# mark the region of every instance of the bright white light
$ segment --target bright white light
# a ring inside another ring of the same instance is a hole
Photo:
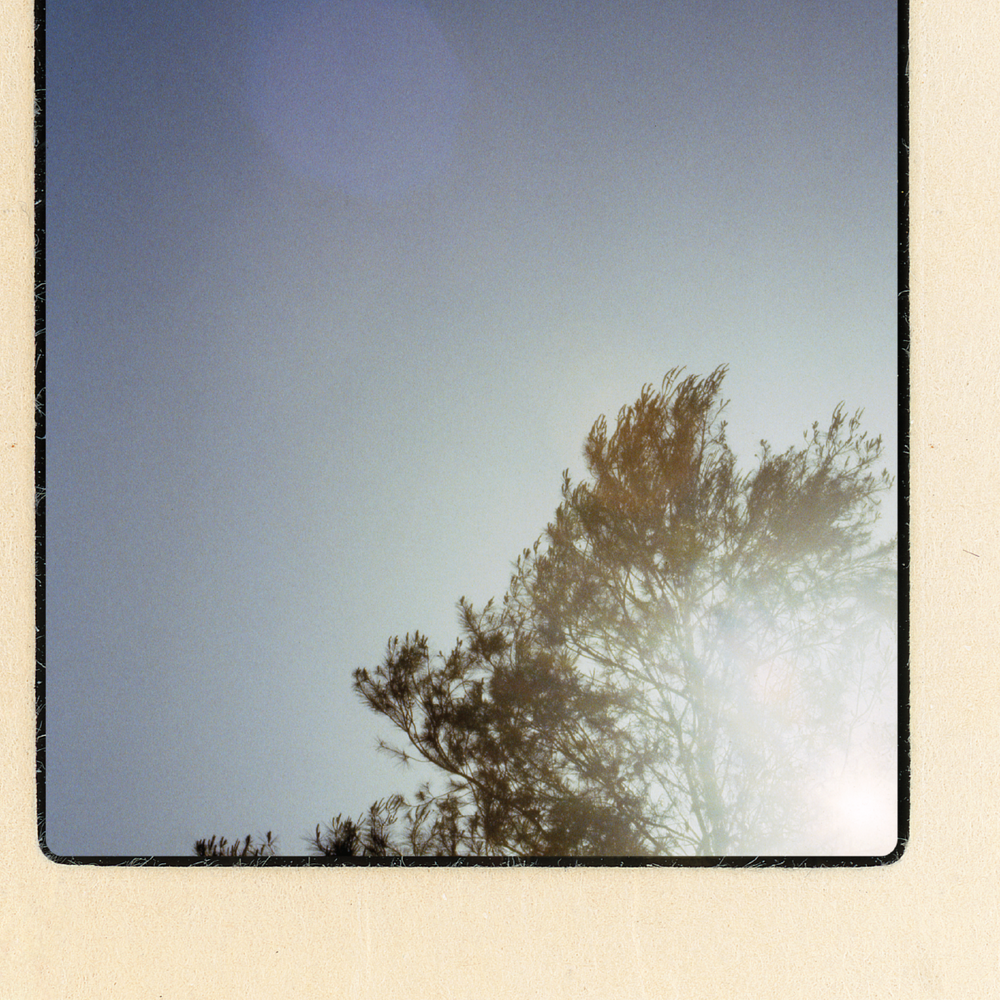
[[[897,839],[897,813],[895,784],[886,776],[854,772],[843,775],[830,781],[825,788],[826,806],[824,810],[829,828],[833,836],[833,854],[882,856],[888,854],[895,848]]]

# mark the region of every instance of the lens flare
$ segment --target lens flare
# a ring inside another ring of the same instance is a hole
[[[892,774],[855,771],[829,780],[824,790],[826,823],[832,834],[832,854],[885,856],[895,849],[898,835],[896,793]]]
[[[295,173],[374,201],[391,200],[429,184],[448,166],[469,88],[458,60],[426,9],[416,0],[344,0],[316,3],[291,0],[258,4],[257,33],[248,55],[248,95],[252,114],[271,145]]]

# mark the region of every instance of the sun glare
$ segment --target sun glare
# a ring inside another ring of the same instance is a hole
[[[888,854],[895,848],[897,840],[897,817],[896,790],[888,776],[862,772],[843,774],[827,783],[825,794],[828,829],[833,833],[833,854],[882,856]]]

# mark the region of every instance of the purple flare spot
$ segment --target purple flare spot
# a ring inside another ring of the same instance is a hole
[[[468,87],[460,63],[427,12],[414,0],[330,0],[310,4],[276,3],[261,11],[249,60],[248,86],[252,114],[269,141],[294,172],[372,200],[390,200],[433,182],[450,160]]]

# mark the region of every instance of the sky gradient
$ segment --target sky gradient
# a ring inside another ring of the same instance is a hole
[[[389,637],[418,629],[445,650],[458,634],[455,603],[463,594],[479,606],[505,589],[513,559],[543,531],[558,502],[562,469],[582,473],[581,443],[594,419],[614,413],[676,365],[702,375],[725,363],[731,445],[748,465],[761,437],[784,449],[843,400],[897,461],[896,220],[896,5],[886,2],[811,0],[593,4],[270,0],[244,6],[201,0],[143,5],[50,3],[47,9],[47,651],[47,846],[64,855],[188,855],[197,836],[276,832],[284,854],[300,854],[314,825],[419,782],[376,751],[376,737],[393,735],[351,693],[351,671],[377,665]]]

